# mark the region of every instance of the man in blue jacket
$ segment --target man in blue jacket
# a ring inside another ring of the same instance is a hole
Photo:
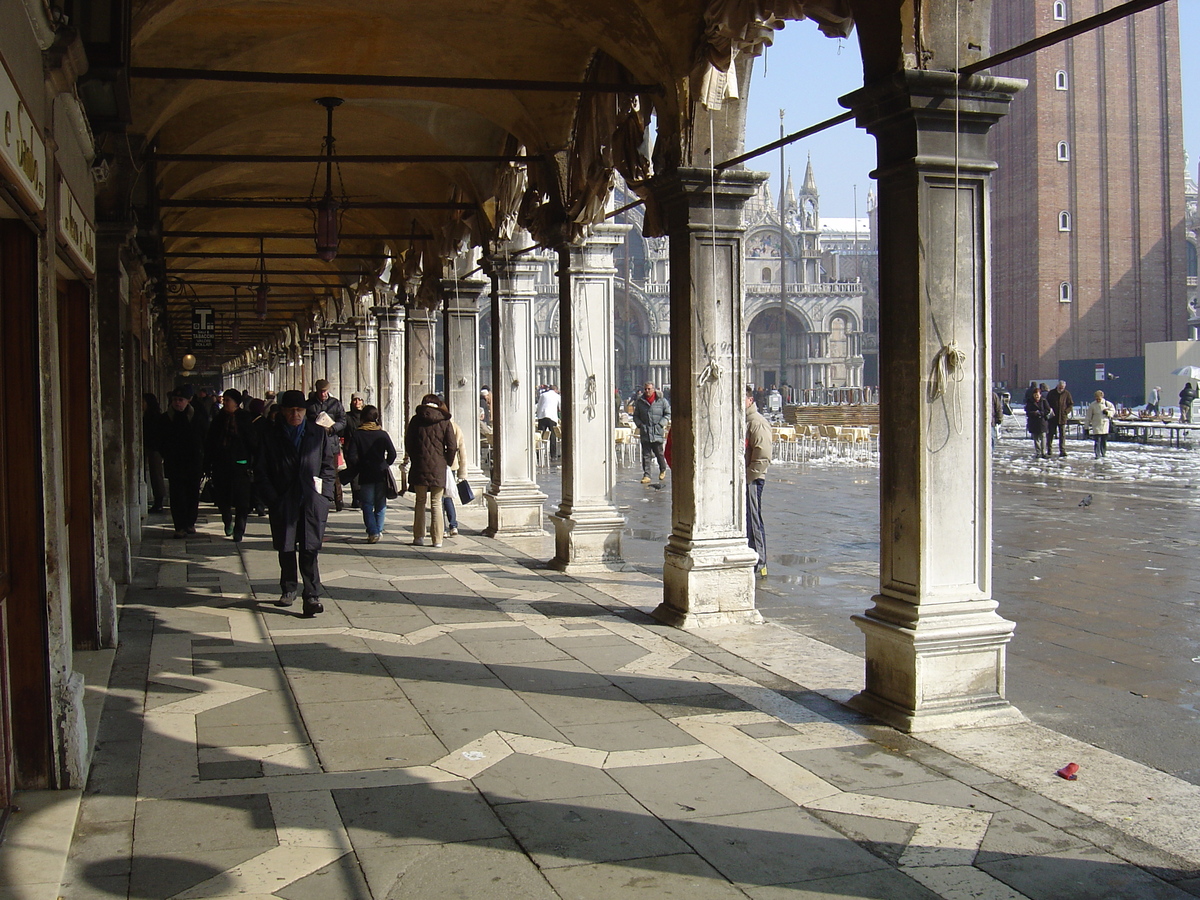
[[[307,418],[307,405],[302,391],[283,391],[278,400],[280,411],[275,422],[266,428],[256,461],[255,484],[268,507],[273,546],[279,556],[281,597],[275,604],[286,608],[294,603],[298,587],[297,567],[303,583],[303,615],[310,617],[322,612],[318,556],[323,540],[329,509],[333,502],[336,467],[334,454],[327,431]]]

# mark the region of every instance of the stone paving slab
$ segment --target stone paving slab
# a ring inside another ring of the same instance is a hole
[[[412,897],[653,898],[1011,898],[1200,896],[1195,787],[1115,758],[1080,755],[1105,781],[1062,783],[1049,764],[1088,748],[1031,725],[915,737],[896,733],[838,704],[860,686],[862,661],[784,628],[768,626],[690,634],[660,627],[645,616],[662,587],[642,572],[610,573],[575,580],[537,568],[526,553],[548,557],[549,538],[503,542],[447,538],[445,553],[406,545],[401,513],[381,544],[365,545],[354,514],[332,515],[324,566],[329,588],[325,614],[309,620],[275,607],[274,556],[256,519],[238,551],[209,523],[195,541],[162,541],[148,528],[138,577],[128,593],[89,785],[83,795],[60,897],[408,898]],[[460,510],[464,533],[481,526],[480,510]],[[195,589],[219,572],[224,596]]]

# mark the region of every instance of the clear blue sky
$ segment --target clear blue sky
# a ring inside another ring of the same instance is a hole
[[[763,57],[756,60],[749,95],[746,144],[748,150],[779,138],[779,109],[785,109],[784,127],[789,134],[845,111],[836,99],[862,85],[862,74],[856,34],[842,41],[822,36],[812,21],[789,22]],[[858,187],[857,213],[865,216],[865,198],[874,185],[868,174],[874,166],[874,139],[849,122],[787,147],[786,162],[798,186],[810,153],[820,194],[822,216],[847,218],[855,213],[854,186]],[[1200,52],[1200,0],[1178,0],[1181,42],[1186,49],[1182,56],[1185,144],[1189,157],[1189,170],[1195,177],[1200,159]],[[771,191],[777,197],[780,162],[778,150],[746,164],[751,168],[771,172]]]

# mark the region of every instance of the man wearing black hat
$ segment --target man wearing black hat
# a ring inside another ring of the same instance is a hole
[[[160,438],[165,473],[169,481],[169,499],[175,538],[181,538],[196,532],[201,480],[204,470],[207,421],[197,409],[190,404],[187,394],[181,390],[174,390],[169,396],[169,409],[162,415]]]
[[[268,508],[273,545],[279,556],[281,597],[275,605],[285,607],[294,604],[298,587],[297,561],[303,585],[303,614],[310,617],[324,611],[320,600],[321,586],[317,561],[333,496],[336,471],[333,447],[325,430],[308,417],[308,406],[302,392],[289,389],[278,396],[279,416],[265,430],[255,466],[255,483]]]

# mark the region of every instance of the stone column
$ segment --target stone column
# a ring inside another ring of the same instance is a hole
[[[99,357],[99,401],[103,407],[102,432],[94,437],[95,445],[103,447],[104,496],[103,504],[108,540],[107,554],[110,573],[116,584],[128,584],[133,576],[132,551],[127,504],[130,460],[133,451],[127,446],[125,422],[133,408],[127,393],[124,346],[130,335],[127,279],[122,267],[121,248],[129,238],[127,225],[97,227],[98,276],[95,303]]]
[[[612,501],[616,467],[614,442],[615,414],[613,395],[615,248],[624,241],[629,225],[598,225],[584,244],[560,249],[559,287],[561,380],[563,400],[563,428],[562,499],[556,514],[550,516],[555,529],[556,551],[551,567],[569,572],[600,568],[622,568],[621,534],[626,521]]]
[[[311,339],[301,345],[301,372],[298,374],[299,386],[295,385],[295,379],[288,387],[303,390],[307,390],[307,385],[316,379],[313,374],[314,358],[314,351],[313,342]]]
[[[310,346],[312,351],[311,366],[308,381],[302,389],[306,394],[313,389],[314,383],[318,380],[325,378],[326,368],[325,337],[320,333],[315,333],[312,338]]]
[[[378,405],[378,330],[375,315],[370,315],[358,320],[358,351],[357,355],[358,369],[357,383],[360,392],[365,395],[367,404]]]
[[[1005,701],[1005,653],[1014,625],[999,616],[991,595],[990,316],[988,292],[989,178],[995,166],[987,147],[987,132],[1003,116],[1022,81],[985,76],[960,79],[952,73],[910,70],[846,96],[842,101],[877,139],[880,295],[881,470],[881,588],[872,608],[854,620],[866,636],[866,688],[851,701],[855,707],[906,731],[1023,721],[1023,717]],[[964,357],[941,394],[934,393],[929,377],[954,341]]]
[[[381,307],[373,310],[377,318],[379,335],[378,376],[379,391],[377,404],[381,414],[381,425],[392,438],[399,454],[403,456],[403,436],[406,423],[405,412],[405,323],[403,310]]]
[[[405,412],[405,422],[420,404],[422,396],[434,391],[435,360],[434,345],[434,313],[428,309],[408,308],[406,319],[406,350],[405,363],[408,391]]]
[[[652,614],[662,622],[683,627],[762,622],[755,607],[754,554],[746,539],[744,444],[744,362],[742,208],[766,176],[741,170],[728,171],[713,178],[712,170],[688,168],[656,176],[653,186],[666,216],[672,277],[670,286],[673,528],[665,549],[663,602]]]
[[[462,280],[448,279],[445,284],[446,305],[444,315],[444,366],[447,400],[454,419],[462,430],[466,447],[467,479],[477,495],[482,495],[488,483],[480,465],[479,379],[479,312],[481,298],[489,294],[490,282],[484,278],[467,278]]]
[[[325,368],[324,377],[329,383],[330,396],[341,398],[340,345],[340,328],[336,325],[326,329],[324,334],[325,340]]]
[[[509,255],[528,244],[528,235],[522,232],[522,238],[513,240],[484,261],[492,281],[491,304],[492,321],[493,453],[491,480],[485,493],[490,521],[484,533],[489,536],[542,534],[542,505],[546,498],[535,481],[535,447],[533,439],[533,303],[538,262]]]
[[[345,407],[349,410],[349,400],[352,393],[359,390],[358,377],[358,340],[360,319],[355,319],[350,322],[342,325],[340,329],[340,387]]]

